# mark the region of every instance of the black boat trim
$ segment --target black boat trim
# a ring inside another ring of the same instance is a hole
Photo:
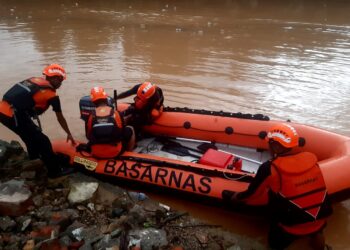
[[[243,119],[259,120],[264,121],[268,121],[271,119],[267,116],[262,114],[245,114],[240,112],[236,113],[221,111],[212,111],[201,109],[192,109],[185,107],[182,108],[178,107],[164,107],[164,111],[167,112],[175,112],[188,113],[199,114],[216,116],[227,117],[231,117]]]

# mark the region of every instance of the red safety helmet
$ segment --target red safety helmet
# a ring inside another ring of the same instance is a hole
[[[141,85],[138,89],[137,94],[134,100],[135,100],[135,105],[137,109],[141,109],[145,107],[147,105],[148,101],[155,93],[156,89],[156,85],[149,82],[145,82],[141,84]]]
[[[291,148],[295,147],[299,145],[299,136],[295,128],[288,124],[283,123],[278,125],[271,128],[267,135],[266,139],[269,141],[271,140],[279,142],[280,144],[286,148]]]
[[[55,76],[59,76],[63,77],[63,80],[67,79],[66,78],[66,74],[65,69],[61,66],[57,64],[50,64],[50,65],[44,68],[42,74],[50,77]]]
[[[151,98],[154,94],[156,89],[156,85],[151,83],[152,82],[144,82],[138,89],[137,93],[137,97],[144,101],[145,101]]]
[[[92,102],[96,102],[97,100],[106,99],[108,98],[108,96],[102,87],[93,87],[91,90],[90,96],[92,101]]]

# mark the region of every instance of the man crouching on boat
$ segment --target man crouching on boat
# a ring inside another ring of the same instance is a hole
[[[96,107],[89,116],[85,125],[87,139],[89,140],[87,145],[82,144],[77,147],[77,150],[84,150],[91,151],[91,155],[97,158],[114,158],[120,155],[125,150],[133,150],[135,143],[135,137],[133,128],[130,126],[124,126],[123,118],[119,112],[115,111],[113,107],[108,104],[108,96],[102,87],[95,87],[91,89],[91,100]]]
[[[152,122],[160,116],[163,110],[163,104],[164,98],[163,93],[161,88],[156,85],[149,82],[143,82],[145,83],[135,85],[134,87],[118,95],[116,99],[122,99],[130,96],[135,95],[134,99],[134,103],[132,103],[128,109],[124,111],[125,121],[126,119],[127,123],[135,128],[137,134],[141,130],[142,126],[152,124]]]
[[[332,214],[332,208],[328,196],[327,191],[322,173],[317,163],[317,157],[312,153],[308,152],[292,153],[292,149],[299,146],[299,137],[295,128],[287,124],[281,124],[271,129],[267,135],[270,150],[273,158],[261,165],[254,179],[246,191],[234,194],[230,199],[234,202],[242,202],[252,196],[269,189],[269,202],[272,218],[268,240],[270,246],[274,249],[284,249],[296,239],[306,236],[310,236],[313,249],[325,249],[325,242],[323,234],[323,230],[326,225],[326,219]]]

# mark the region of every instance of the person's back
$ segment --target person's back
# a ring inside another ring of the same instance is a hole
[[[133,132],[132,128],[124,126],[121,114],[113,109],[113,107],[109,106],[107,100],[108,96],[101,87],[96,87],[91,90],[91,100],[96,105],[96,109],[91,113],[87,121],[86,128],[86,134],[89,141],[88,146],[89,144],[92,156],[99,158],[114,158],[121,154],[125,149],[130,150],[133,148],[134,144]]]
[[[31,116],[44,113],[49,105],[48,101],[56,96],[56,91],[53,86],[51,86],[50,82],[40,77],[33,77],[22,81],[16,84],[3,95],[3,100],[11,105],[18,111],[25,112]]]
[[[317,157],[313,153],[307,152],[293,153],[292,149],[299,146],[299,137],[295,129],[288,124],[281,124],[271,129],[267,136],[269,145],[273,158],[261,165],[254,179],[249,186],[247,191],[235,194],[231,199],[234,201],[243,201],[261,193],[268,189],[269,191],[269,204],[271,215],[271,223],[269,235],[269,244],[274,249],[283,249],[288,246],[291,242],[300,237],[308,236],[312,239],[313,249],[323,249],[325,245],[324,239],[322,231],[326,224],[326,219],[331,215],[332,210],[322,173],[317,163]]]
[[[317,158],[313,153],[307,152],[303,152],[296,154],[276,157],[272,162],[271,177],[272,181],[270,185],[271,192],[270,195],[270,207],[280,225],[286,232],[297,235],[306,235],[321,230],[325,225],[326,219],[331,213],[331,209],[326,187],[322,173],[317,164]]]
[[[19,136],[23,141],[27,148],[29,158],[32,159],[40,158],[46,165],[48,172],[48,177],[53,178],[58,177],[68,172],[63,169],[63,167],[58,164],[49,139],[41,130],[40,123],[38,116],[45,112],[51,106],[60,125],[67,134],[67,140],[70,140],[74,145],[75,143],[62,112],[60,100],[58,95],[56,95],[56,91],[61,85],[66,78],[66,73],[63,67],[57,64],[51,64],[44,68],[43,73],[44,77],[32,77],[17,83],[13,86],[4,94],[3,99],[0,103],[0,122]],[[38,125],[33,122],[32,118],[37,118]]]

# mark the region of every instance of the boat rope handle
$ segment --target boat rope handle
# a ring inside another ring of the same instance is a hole
[[[211,130],[198,128],[191,126],[190,122],[185,121],[183,126],[178,126],[166,125],[155,122],[153,122],[153,124],[161,127],[176,128],[181,128],[197,130],[197,131],[210,132],[224,133],[229,135],[233,134],[237,135],[252,136],[257,136],[261,139],[265,138],[266,131],[260,131],[259,134],[250,134],[233,131],[235,130],[231,127],[226,127],[225,130]]]
[[[248,175],[243,175],[239,177],[235,178],[226,176],[226,172],[224,170],[223,174],[226,179],[234,181],[239,181],[241,179],[247,177],[245,176],[250,176]]]

